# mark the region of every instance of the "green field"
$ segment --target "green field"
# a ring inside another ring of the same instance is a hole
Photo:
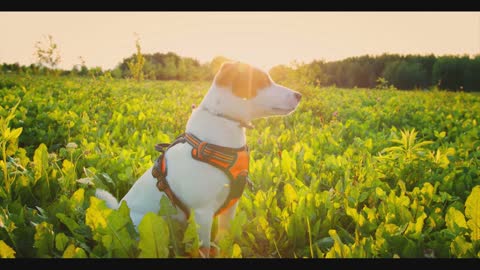
[[[246,190],[240,202],[230,235],[219,243],[221,257],[322,258],[392,258],[397,257],[480,258],[480,96],[461,92],[346,89],[288,85],[304,94],[298,110],[290,116],[255,120],[255,130],[246,130],[251,151],[250,176],[255,185],[255,191]],[[139,83],[102,77],[96,79],[56,77],[23,77],[2,75],[0,79],[0,257],[83,257],[96,258],[119,257],[183,257],[198,246],[193,220],[185,227],[152,214],[143,219],[139,234],[134,229],[126,205],[114,211],[92,196],[96,187],[104,188],[120,199],[152,163],[158,154],[154,148],[155,143],[171,141],[183,131],[194,104],[199,104],[211,82],[148,81]]]

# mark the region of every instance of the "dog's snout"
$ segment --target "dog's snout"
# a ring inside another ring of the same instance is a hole
[[[300,101],[302,97],[303,96],[299,93],[297,92],[295,93],[294,94],[294,95],[298,102],[299,101]]]

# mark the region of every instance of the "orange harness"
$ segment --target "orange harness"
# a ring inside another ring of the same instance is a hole
[[[202,141],[190,133],[185,133],[176,138],[174,142],[170,144],[156,144],[156,151],[162,152],[152,168],[152,174],[157,180],[157,187],[160,191],[165,193],[173,204],[179,207],[185,214],[188,219],[190,214],[190,210],[172,191],[166,179],[167,173],[167,169],[165,156],[165,152],[177,143],[188,143],[193,147],[191,154],[194,159],[207,163],[220,169],[230,178],[230,191],[223,205],[215,212],[215,217],[228,209],[236,203],[243,193],[246,182],[251,186],[251,183],[248,178],[249,160],[249,150],[247,145],[240,148],[230,148],[212,144]]]

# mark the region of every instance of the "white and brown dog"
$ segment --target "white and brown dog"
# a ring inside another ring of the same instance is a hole
[[[164,164],[156,163],[164,170],[168,167],[168,173],[164,174],[169,190],[183,207],[174,202],[180,211],[174,218],[185,222],[190,208],[193,212],[194,217],[199,227],[198,232],[202,247],[200,251],[205,257],[209,257],[211,231],[213,219],[218,214],[218,237],[228,230],[230,221],[234,216],[245,182],[241,184],[237,191],[232,196],[235,179],[245,179],[245,174],[232,169],[239,158],[240,154],[236,154],[237,149],[247,150],[246,163],[241,169],[248,169],[248,149],[246,145],[245,127],[249,126],[250,121],[259,118],[278,115],[288,115],[295,110],[301,98],[300,93],[274,83],[267,73],[250,65],[238,62],[224,63],[216,75],[210,89],[198,107],[192,113],[186,126],[186,133],[193,137],[188,141],[184,139],[179,143],[170,146],[163,156],[165,160]],[[160,199],[168,193],[159,191],[159,178],[153,176],[157,167],[152,165],[134,184],[122,200],[127,203],[133,223],[137,226],[147,212],[159,213]],[[109,207],[116,208],[120,205],[110,193],[97,189],[96,196],[106,201]],[[209,154],[210,160],[201,160],[200,151],[205,155]],[[233,152],[223,152],[222,148],[236,150]],[[200,148],[206,144],[206,149]]]

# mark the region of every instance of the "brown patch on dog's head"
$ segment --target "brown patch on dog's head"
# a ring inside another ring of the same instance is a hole
[[[217,86],[225,88],[230,88],[235,96],[247,99],[255,97],[259,91],[271,85],[271,81],[268,75],[264,72],[247,64],[239,62],[227,62],[223,64],[215,77],[214,81]]]

